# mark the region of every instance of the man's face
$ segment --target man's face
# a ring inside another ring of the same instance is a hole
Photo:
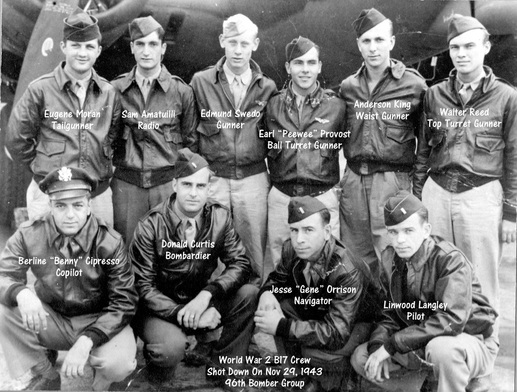
[[[157,31],[154,31],[146,36],[135,40],[130,44],[132,53],[134,56],[138,67],[143,70],[150,72],[152,72],[160,67],[162,56],[164,55],[166,48],[166,44],[161,42]]]
[[[90,204],[90,200],[85,196],[81,196],[72,198],[54,201],[55,200],[50,200],[50,209],[56,226],[60,232],[66,236],[72,236],[78,233],[82,229],[86,222],[91,211]]]
[[[395,38],[392,34],[392,29],[389,21],[385,20],[364,33],[357,39],[358,48],[361,53],[365,63],[370,69],[384,69],[389,65],[390,57],[390,52],[393,48],[395,43]]]
[[[208,197],[210,174],[209,170],[206,167],[189,176],[176,179],[173,180],[173,189],[176,193],[176,204],[180,211],[187,216],[192,217],[196,216],[201,211],[205,205]]]
[[[258,48],[259,43],[259,39],[253,32],[247,31],[239,35],[227,38],[222,35],[219,38],[221,47],[225,49],[226,63],[227,65],[234,74],[239,75],[248,69],[252,53],[254,51]]]
[[[311,92],[316,84],[318,75],[321,72],[322,64],[319,58],[318,50],[315,48],[311,48],[307,53],[286,63],[286,67],[287,73],[291,75],[294,86],[298,93],[305,95]]]
[[[398,256],[404,259],[408,259],[416,253],[425,239],[429,237],[431,229],[431,224],[422,221],[421,217],[416,212],[404,221],[396,225],[387,227],[388,234],[390,241]]]
[[[324,224],[320,213],[316,213],[298,222],[290,224],[290,232],[291,242],[298,257],[305,260],[314,261],[318,259],[324,246],[326,241],[330,239],[331,231],[329,224]]]
[[[490,45],[489,41],[484,42],[486,35],[484,31],[480,29],[475,29],[466,32],[452,39],[449,43],[449,53],[455,67],[461,80],[465,82],[469,82],[473,80],[481,73],[483,66],[485,55],[490,51]]]
[[[101,47],[96,39],[84,42],[79,42],[68,40],[65,42],[61,42],[61,49],[65,56],[67,66],[75,78],[81,79],[84,76],[89,73],[94,64],[101,52]]]

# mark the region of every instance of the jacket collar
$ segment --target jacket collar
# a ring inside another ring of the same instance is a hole
[[[332,235],[331,238],[326,242],[320,255],[318,259],[313,263],[312,268],[318,275],[321,279],[325,279],[332,271],[328,272],[330,262],[334,253],[336,243],[334,238]],[[305,266],[308,261],[300,258],[294,252],[295,256],[295,261],[293,265],[293,269],[299,264]],[[300,269],[303,270],[303,268]]]
[[[213,84],[218,83],[223,76],[226,81],[226,76],[224,71],[223,66],[226,60],[226,56],[223,56],[216,64],[214,68],[213,77]],[[255,80],[261,81],[262,77],[262,72],[258,64],[252,59],[250,59],[250,66],[252,73],[252,77],[250,85],[251,86]]]
[[[75,241],[81,248],[84,252],[88,251],[98,231],[99,225],[97,219],[90,214],[85,224],[81,230],[75,235],[72,237]],[[45,223],[47,235],[47,239],[49,247],[52,247],[55,242],[64,236],[60,233],[55,224],[52,214],[49,212],[45,217]],[[59,247],[58,243],[55,247]]]
[[[306,96],[304,104],[309,103],[313,109],[321,104],[322,99],[325,92],[323,88],[322,89],[318,81],[317,86],[312,93]],[[296,104],[296,95],[292,88],[292,81],[290,81],[287,88],[285,90],[285,102],[290,110]]]
[[[406,67],[402,62],[394,59],[390,59],[390,66],[386,69],[385,73],[390,74],[393,78],[398,80],[401,79],[404,74]],[[354,76],[354,77],[358,78],[362,76],[366,78],[366,66],[364,61],[361,66]]]
[[[65,71],[64,72],[65,61],[62,61],[54,70],[54,76],[58,84],[60,90],[63,90],[66,85],[71,83],[72,81]],[[90,81],[96,91],[100,91],[102,90],[101,86],[101,82],[100,78],[94,69],[92,67],[92,75]]]
[[[483,66],[484,71],[486,76],[484,78],[481,82],[481,88],[483,94],[487,92],[493,85],[496,79],[491,68],[487,66]],[[448,82],[448,88],[452,91],[456,91],[457,70],[455,68],[450,71]]]
[[[433,248],[435,244],[434,240],[430,236],[424,240],[417,252],[407,260],[401,259],[395,252],[395,262],[398,270],[402,272],[403,264],[406,262],[412,265],[413,269],[416,271],[420,271],[423,267],[427,261],[430,252]]]
[[[166,67],[162,63],[161,67],[161,71],[159,75],[156,80],[156,84],[161,87],[164,92],[168,91],[171,85],[171,76]],[[137,84],[135,74],[136,76],[136,64],[131,71],[122,79],[121,84],[121,92],[124,93],[133,83]]]

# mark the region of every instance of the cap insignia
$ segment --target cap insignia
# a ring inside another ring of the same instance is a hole
[[[63,167],[62,168],[58,170],[58,177],[59,181],[65,181],[63,182],[71,181],[72,179],[72,173],[69,167]]]

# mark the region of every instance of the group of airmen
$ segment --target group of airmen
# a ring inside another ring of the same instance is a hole
[[[15,160],[25,163],[34,175],[27,191],[28,220],[8,241],[0,257],[0,340],[12,378],[30,374],[27,390],[60,390],[61,376],[82,377],[87,363],[94,369],[93,390],[105,390],[128,377],[136,369],[136,336],[143,341],[147,377],[152,384],[174,388],[174,368],[184,359],[189,336],[196,335],[196,349],[207,356],[207,378],[228,388],[247,353],[255,331],[273,336],[280,356],[311,365],[294,391],[346,391],[354,377],[344,380],[351,363],[357,375],[355,389],[363,378],[388,390],[437,390],[443,392],[487,390],[498,349],[498,267],[503,242],[515,242],[517,195],[517,91],[483,64],[491,45],[488,31],[473,17],[453,15],[449,22],[447,41],[454,68],[448,78],[429,88],[418,72],[389,57],[395,43],[392,21],[374,8],[363,10],[353,24],[364,65],[342,82],[338,93],[323,88],[317,80],[322,68],[319,46],[304,36],[293,39],[285,48],[288,81],[280,92],[250,56],[259,47],[258,27],[242,13],[225,19],[219,41],[225,55],[215,65],[194,74],[189,86],[160,63],[165,52],[164,28],[150,16],[137,18],[128,25],[135,68],[109,83],[92,68],[101,51],[101,37],[96,18],[78,10],[65,19],[61,47],[66,59],[54,71],[32,82],[12,111],[6,146]],[[54,366],[56,350],[67,350],[60,373]],[[342,149],[347,166],[340,179],[339,153]],[[27,285],[27,271],[35,276],[34,287]],[[266,277],[268,262],[274,270]]]

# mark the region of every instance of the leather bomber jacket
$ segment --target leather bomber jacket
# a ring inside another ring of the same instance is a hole
[[[281,289],[285,293],[273,293],[278,300],[300,298],[305,300],[318,299],[330,300],[328,305],[293,304],[301,319],[282,318],[277,329],[276,335],[291,340],[296,340],[305,346],[333,351],[343,348],[348,340],[353,327],[363,293],[363,286],[364,276],[362,272],[362,267],[355,267],[359,261],[348,251],[340,241],[332,237],[325,245],[320,258],[316,263],[318,267],[316,271],[320,277],[317,287],[319,293],[306,293],[307,285],[303,272],[307,262],[297,256],[289,238],[284,242],[281,259],[275,270],[271,273],[260,291],[259,296],[273,287]],[[305,288],[305,292],[301,292],[300,288]],[[333,288],[339,290],[327,290]]]
[[[268,103],[266,117],[266,129],[269,135],[268,140],[275,145],[268,150],[268,164],[273,185],[277,183],[306,183],[333,186],[339,181],[339,152],[342,140],[337,135],[344,135],[345,117],[345,103],[331,90],[325,90],[319,87],[307,97],[303,105],[302,115],[300,120],[295,96],[290,86],[270,99]],[[286,141],[301,143],[311,143],[311,148],[297,148],[287,146]],[[331,144],[336,148],[315,148],[316,141],[319,144]],[[286,132],[301,135],[297,137],[286,135]]]
[[[98,319],[85,330],[84,334],[92,338],[95,347],[112,338],[130,322],[136,311],[137,298],[132,268],[127,256],[127,252],[121,236],[99,219],[91,214],[85,225],[73,238],[80,248],[77,254],[77,266],[55,263],[66,258],[59,250],[63,238],[55,226],[53,216],[49,213],[33,221],[24,222],[8,241],[0,257],[0,302],[7,306],[16,306],[16,295],[26,287],[28,269],[30,268],[36,278],[34,286],[37,296],[54,310],[68,317],[98,313]],[[81,275],[64,277],[59,274],[63,272],[81,271]],[[92,259],[98,261],[96,265],[91,264]]]
[[[406,315],[406,310],[384,308],[382,319],[372,334],[368,346],[368,351],[372,353],[383,344],[392,356],[395,352],[404,353],[425,348],[426,344],[432,339],[439,336],[454,336],[463,332],[473,335],[490,336],[497,314],[481,291],[480,283],[474,273],[472,264],[457,247],[437,236],[432,236],[425,240],[417,252],[409,259],[407,283],[408,292],[405,297],[402,291],[402,270],[404,261],[397,256],[392,246],[387,247],[382,254],[382,264],[381,283],[385,292],[384,304],[392,303],[396,305],[405,302],[404,298],[408,298],[408,303],[414,303],[415,308],[408,311],[423,314],[423,321]],[[433,304],[431,303],[445,304],[447,309],[424,308],[421,304]]]
[[[276,85],[270,78],[263,74],[255,61],[250,60],[250,65],[252,72],[252,78],[244,99],[237,111],[234,105],[233,96],[226,78],[223,68],[225,57],[219,60],[217,64],[195,74],[190,83],[194,91],[200,120],[197,127],[198,139],[197,152],[206,159],[217,176],[233,179],[240,179],[266,171],[265,159],[267,154],[266,145],[266,140],[259,137],[259,131],[263,126],[263,117],[267,103],[271,96],[277,92]]]
[[[196,234],[195,245],[192,249],[179,237],[177,229],[182,222],[173,210],[176,194],[172,194],[168,199],[151,210],[140,221],[135,231],[129,252],[135,271],[137,288],[143,310],[177,325],[176,316],[180,309],[197,295],[202,289],[212,293],[212,301],[218,300],[236,291],[250,280],[251,265],[241,241],[233,226],[231,215],[228,209],[218,204],[207,204],[202,213],[202,223]],[[226,268],[219,277],[209,283],[210,277],[218,265],[218,258],[225,264]]]
[[[401,62],[391,59],[391,66],[387,69],[383,78],[370,93],[366,77],[366,66],[364,65],[354,74],[345,79],[341,84],[339,93],[346,103],[346,130],[350,132],[350,137],[345,141],[343,149],[347,164],[357,174],[372,174],[358,172],[358,166],[362,163],[372,164],[374,171],[411,171],[415,162],[416,137],[418,136],[422,118],[422,103],[423,95],[427,87],[423,78],[416,70],[407,67]]]

